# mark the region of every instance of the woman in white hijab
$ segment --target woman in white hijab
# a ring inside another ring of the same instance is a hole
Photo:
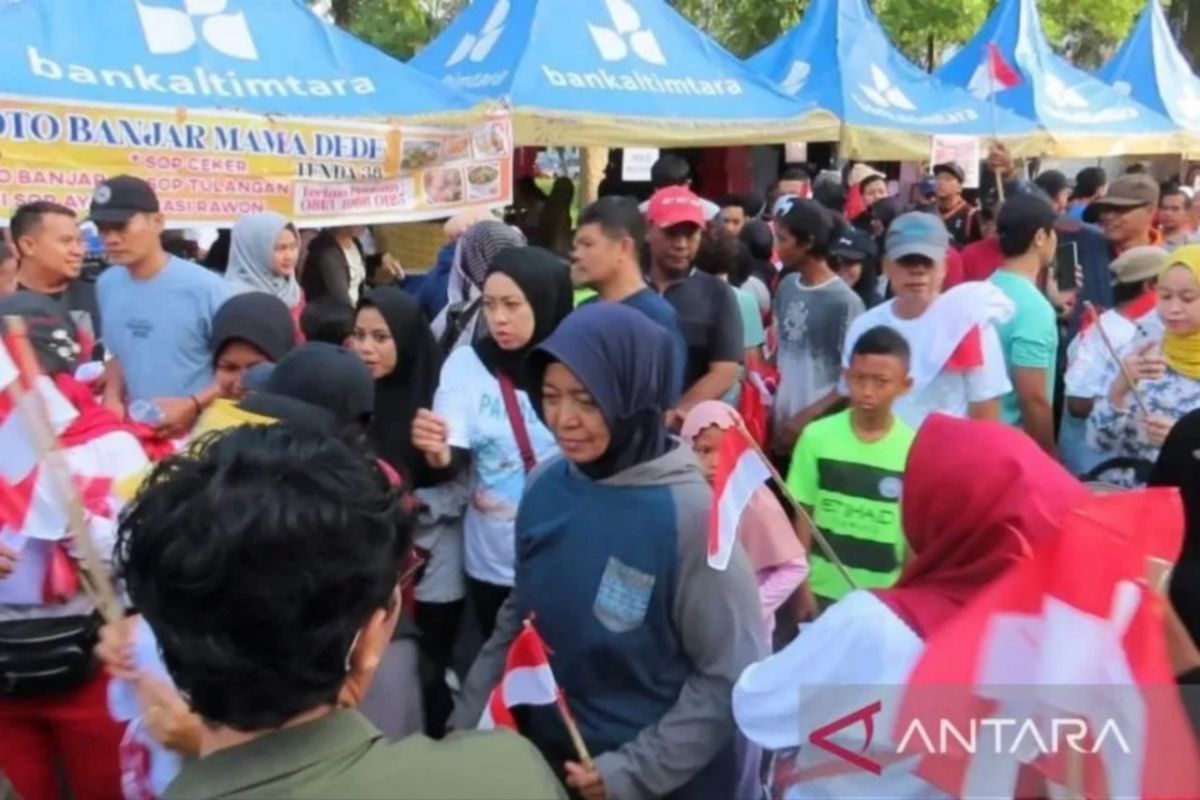
[[[296,229],[284,216],[275,212],[268,211],[244,215],[238,219],[232,230],[229,261],[225,275],[234,293],[263,292],[274,295],[283,301],[297,319],[303,304],[304,297],[296,278],[296,268],[299,260],[300,238]]]

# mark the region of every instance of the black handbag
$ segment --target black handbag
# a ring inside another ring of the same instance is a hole
[[[93,651],[98,641],[101,620],[97,614],[29,619],[0,622],[0,696],[24,698],[60,693],[76,688],[86,682],[95,671],[97,664]]]

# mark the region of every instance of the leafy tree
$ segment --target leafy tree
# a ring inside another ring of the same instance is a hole
[[[466,4],[466,0],[330,0],[329,7],[334,21],[354,34],[399,59],[406,60],[440,32]]]

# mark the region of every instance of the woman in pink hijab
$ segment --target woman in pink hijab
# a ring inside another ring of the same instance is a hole
[[[775,612],[805,580],[808,574],[808,566],[805,550],[799,540],[793,523],[770,488],[765,485],[760,486],[747,505],[738,528],[737,537],[755,570],[768,640],[774,629]],[[717,462],[717,454],[722,435],[729,429],[743,424],[738,412],[728,404],[718,401],[707,401],[697,404],[686,417],[681,430],[682,439],[691,446],[700,461],[709,482],[713,483]]]

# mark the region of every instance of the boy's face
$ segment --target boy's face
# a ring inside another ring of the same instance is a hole
[[[905,361],[895,355],[857,355],[852,358],[849,368],[844,371],[849,390],[850,404],[853,409],[869,412],[878,412],[890,409],[895,400],[909,390],[912,384]]]

